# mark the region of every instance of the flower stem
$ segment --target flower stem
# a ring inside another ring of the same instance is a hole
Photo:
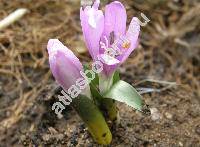
[[[80,96],[74,99],[72,103],[73,108],[75,109],[81,118],[85,123],[87,126],[90,133],[96,142],[100,144],[106,145],[110,144],[112,139],[112,135],[108,126],[102,114],[98,108],[93,102],[93,101],[85,96],[81,95]]]
[[[106,98],[105,98],[101,100],[100,105],[100,106],[103,111],[105,115],[106,116],[112,121],[116,121],[118,116],[118,109],[116,105],[115,100],[110,99]],[[99,78],[99,84],[100,92],[103,93],[107,92],[111,87],[113,84],[113,76],[112,74],[111,78],[109,78],[104,75],[100,75]]]
[[[118,109],[116,105],[115,100],[110,99],[106,98],[101,101],[101,106],[100,106],[103,111],[104,113],[105,111],[105,115],[110,119],[108,120],[115,121],[118,119]]]

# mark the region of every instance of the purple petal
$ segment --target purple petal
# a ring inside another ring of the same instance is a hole
[[[117,64],[113,65],[108,65],[104,63],[103,64],[103,74],[107,76],[108,77],[110,77],[114,72],[117,68],[119,66]]]
[[[103,12],[99,10],[98,11],[99,1],[96,1],[93,7],[87,6],[83,11],[83,8],[80,9],[80,15],[81,23],[83,34],[86,44],[87,47],[91,56],[92,56],[93,60],[97,60],[97,56],[99,55],[99,45],[100,39],[102,35],[104,27],[104,19]]]
[[[98,10],[100,4],[100,0],[95,0],[94,5],[93,3],[93,8],[97,10]]]
[[[81,77],[80,72],[81,71],[83,71],[83,69],[82,65],[79,60],[73,53],[71,50],[70,50],[59,41],[60,40],[54,39],[50,39],[47,46],[49,57],[50,68],[54,77],[59,84],[66,90],[68,90],[69,87],[76,83],[76,80]]]
[[[97,57],[99,57],[99,61],[100,60],[104,63],[108,65],[115,65],[121,62],[115,58],[110,56],[106,54],[102,54]]]
[[[105,9],[105,24],[104,31],[103,35],[107,37],[109,40],[110,33],[114,31],[115,38],[119,38],[118,37],[125,34],[126,28],[126,21],[127,19],[126,10],[123,5],[123,4],[117,1],[116,1],[107,5]]]
[[[120,62],[120,61],[115,58],[110,56],[106,54],[100,54],[98,57],[98,58],[103,64],[103,73],[108,77],[110,77],[116,69],[118,66]]]
[[[130,41],[130,43],[131,43],[129,48],[125,51],[123,55],[119,58],[117,59],[121,60],[121,63],[123,63],[129,56],[138,45],[138,39],[140,31],[140,26],[139,21],[137,17],[133,17],[128,30],[126,34],[126,39]]]

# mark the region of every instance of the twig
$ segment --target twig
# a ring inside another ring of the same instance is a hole
[[[175,82],[161,81],[160,80],[150,79],[146,79],[142,80],[134,84],[134,85],[138,85],[145,82],[150,82],[162,84],[167,85],[179,85]]]
[[[159,89],[151,88],[138,88],[137,87],[138,93],[142,95],[143,94],[155,92],[159,92],[158,93],[166,90],[171,88],[175,86],[176,85],[169,85],[167,86]]]
[[[22,8],[20,8],[18,9],[7,16],[7,17],[0,21],[0,30],[2,30],[7,27],[13,23],[18,20],[28,12],[28,9]]]
[[[139,92],[139,94],[142,94],[154,92],[161,92],[173,87],[178,85],[180,85],[175,82],[162,81],[153,79],[145,79],[143,80],[142,80],[138,82],[135,84],[134,84],[135,86],[145,82],[151,82],[160,84],[167,85],[164,87],[159,89],[153,88],[137,88],[137,89]]]

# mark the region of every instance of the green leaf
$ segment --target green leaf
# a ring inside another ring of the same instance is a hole
[[[92,83],[93,85],[98,86],[99,84],[99,77],[97,73],[95,73],[95,78],[91,81],[91,85]]]
[[[99,92],[98,89],[99,81],[99,77],[97,73],[95,73],[95,77],[89,84],[92,96],[95,103],[98,104],[98,100],[99,102],[102,98],[102,96]],[[84,72],[87,70],[91,70],[89,69],[89,65],[88,64],[84,64],[83,66],[84,70]]]
[[[102,95],[99,93],[98,89],[95,84],[91,83],[90,82],[90,87],[91,93],[94,99],[95,99],[99,102],[103,99]]]
[[[119,81],[120,79],[119,71],[115,71],[114,75],[113,76],[113,85]]]
[[[112,86],[110,90],[105,94],[104,95],[105,98],[110,98],[116,100],[120,102],[122,102],[132,107],[137,110],[142,112],[146,114],[149,114],[150,111],[147,106],[142,99],[141,95],[136,91],[134,87],[126,82],[121,80],[120,80]]]
[[[84,72],[89,69],[89,64],[83,64],[83,66]]]
[[[94,84],[92,85],[98,86],[99,84],[99,77],[97,73],[95,73],[95,77],[91,82],[90,84]],[[84,64],[83,67],[85,73],[86,70],[90,70],[90,69],[88,64]]]

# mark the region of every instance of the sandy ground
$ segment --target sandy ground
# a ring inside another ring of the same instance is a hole
[[[123,66],[120,68],[121,78],[138,88],[144,87],[157,89],[157,92],[143,94],[143,98],[154,112],[151,116],[147,117],[133,110],[124,104],[118,103],[121,119],[120,125],[112,128],[113,136],[113,140],[111,146],[115,147],[132,146],[185,146],[187,147],[200,146],[200,78],[199,74],[200,70],[200,34],[200,3],[196,0],[187,1],[181,0],[174,1],[160,0],[151,1],[135,0],[123,0],[122,2],[126,7],[128,15],[128,23],[134,15],[141,19],[140,12],[146,14],[151,20],[146,27],[142,28],[139,47],[134,52]],[[99,146],[93,142],[84,125],[75,112],[70,107],[65,110],[64,118],[59,120],[51,109],[51,105],[56,101],[57,91],[57,86],[49,70],[48,59],[46,48],[47,41],[51,38],[58,38],[68,46],[85,63],[92,62],[85,47],[81,30],[79,16],[79,11],[80,5],[78,1],[66,0],[45,0],[41,1],[37,0],[0,0],[0,20],[18,8],[23,7],[28,9],[29,13],[15,23],[0,32],[0,146],[75,146],[79,147],[86,146]],[[171,82],[176,82],[175,86]],[[164,81],[170,82],[166,84]]]

